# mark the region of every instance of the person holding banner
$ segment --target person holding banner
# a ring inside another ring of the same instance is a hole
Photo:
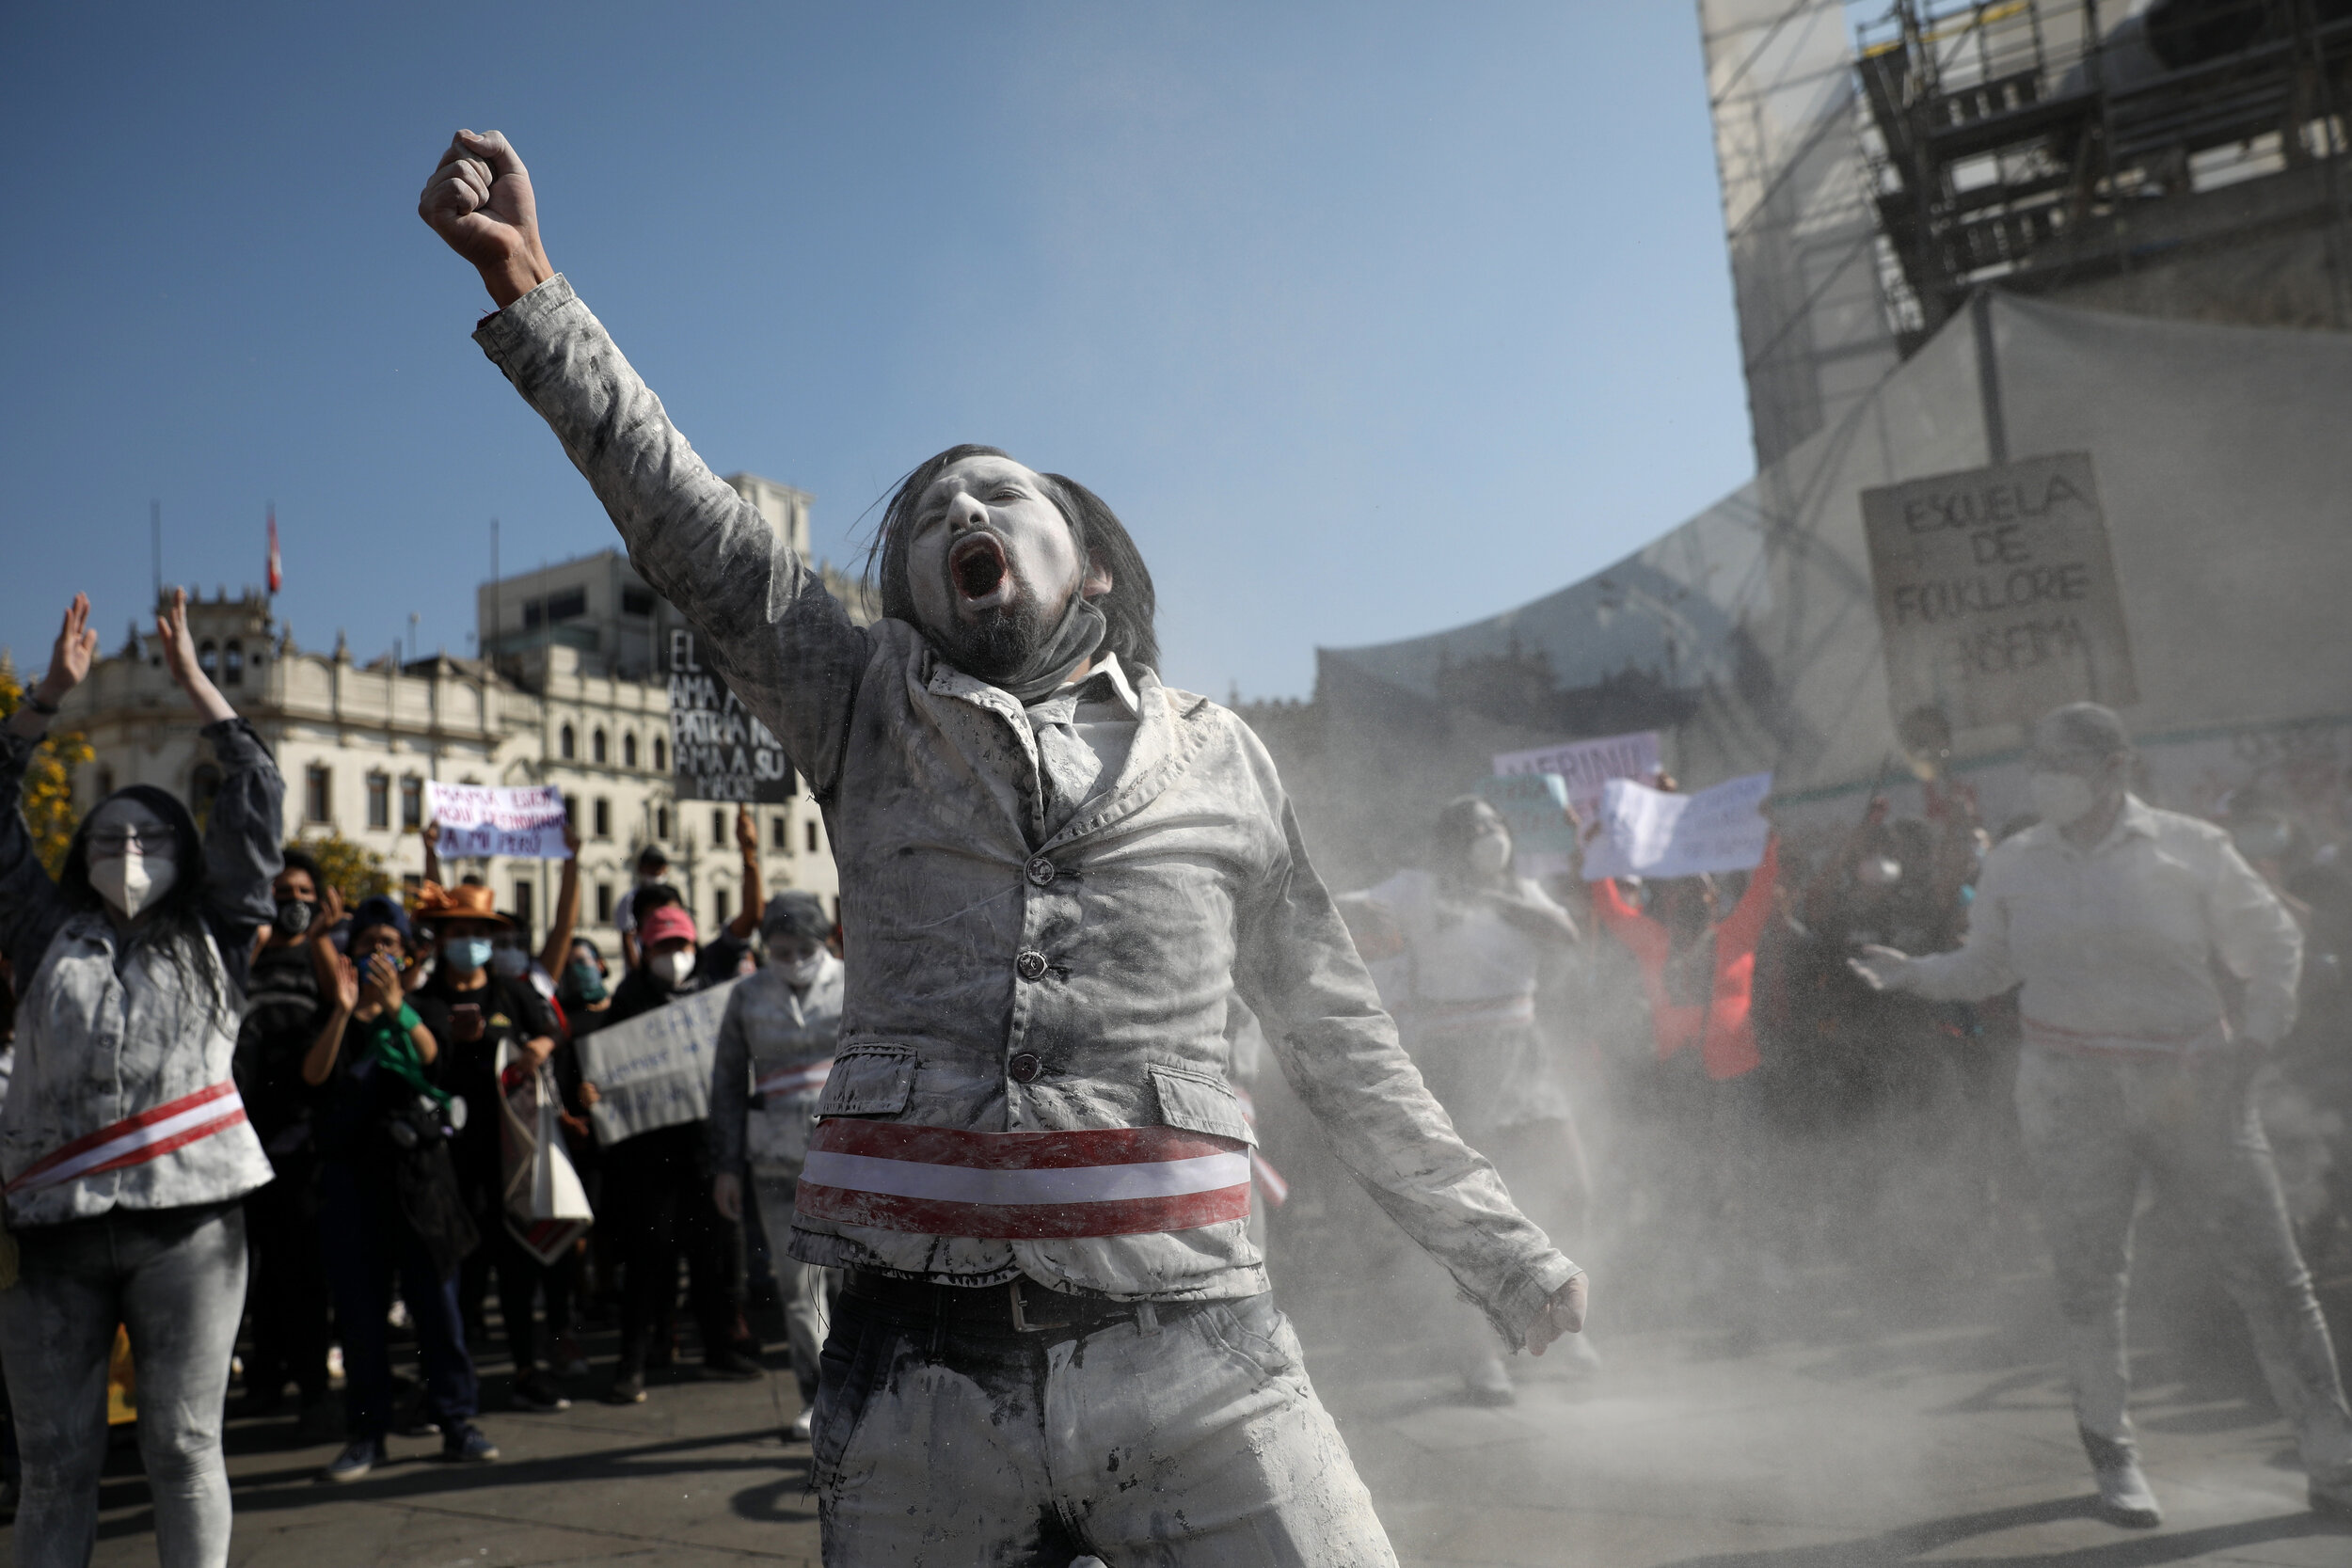
[[[456,135],[420,198],[420,215],[479,270],[498,308],[476,339],[555,432],[628,542],[632,565],[693,625],[699,657],[780,740],[822,806],[841,879],[847,952],[842,1035],[799,1184],[791,1256],[850,1272],[825,1348],[811,1448],[828,1568],[934,1560],[1392,1564],[1395,1556],[1248,1238],[1252,1134],[1226,1076],[1226,1002],[1238,989],[1299,1096],[1374,1197],[1448,1268],[1510,1343],[1539,1353],[1584,1321],[1584,1275],[1522,1213],[1423,1085],[1308,857],[1293,810],[1263,744],[1228,708],[1159,681],[1151,575],[1117,514],[1084,486],[977,444],[946,449],[912,469],[886,502],[872,561],[883,616],[859,626],[783,532],[709,470],[543,251],[527,171],[502,136]]]
[[[788,1259],[789,1227],[819,1092],[828,1074],[840,1026],[845,968],[825,945],[834,927],[817,895],[787,891],[770,899],[760,924],[769,962],[730,995],[715,1049],[710,1109],[714,1203],[729,1220],[742,1222],[745,1175],[756,1184],[756,1212],[768,1229],[785,1308],[789,1352],[803,1403],[787,1433],[787,1441],[807,1440],[818,1386],[818,1358],[839,1281],[835,1271]]]
[[[1425,1080],[1458,1129],[1492,1158],[1518,1199],[1564,1230],[1580,1227],[1590,1180],[1566,1089],[1536,1016],[1537,990],[1581,938],[1573,919],[1531,879],[1514,875],[1514,835],[1494,804],[1480,796],[1463,796],[1442,807],[1432,828],[1425,868],[1407,868],[1368,891],[1342,896],[1337,902]],[[1512,1404],[1516,1394],[1494,1334],[1450,1303],[1436,1314],[1471,1399],[1493,1405]],[[1569,1342],[1581,1368],[1594,1370],[1599,1360],[1581,1335]]]
[[[701,1119],[643,1131],[601,1149],[607,1221],[624,1259],[621,1352],[607,1402],[632,1403],[645,1400],[644,1369],[668,1346],[652,1344],[655,1335],[668,1337],[680,1252],[688,1262],[690,1292],[703,1339],[705,1375],[731,1381],[762,1376],[762,1368],[736,1345],[743,1298],[739,1225],[714,1202],[709,1125]],[[745,906],[709,943],[700,943],[693,918],[666,883],[639,888],[633,898],[641,960],[617,988],[602,1026],[611,1027],[737,977],[761,911],[757,836],[748,811],[739,807],[736,823]],[[583,1103],[594,1106],[599,1093],[592,1078],[580,1090]]]
[[[2255,1075],[2296,1021],[2303,941],[2293,916],[2220,826],[2145,805],[2129,789],[2137,754],[2118,714],[2082,702],[2047,713],[2033,729],[2029,785],[2041,823],[1999,843],[1986,856],[1964,942],[1958,951],[1913,957],[1884,945],[1865,946],[1852,967],[1871,986],[1947,1001],[1980,1001],[2019,986],[2024,1041],[2015,1093],[2026,1151],[2038,1179],[2067,1331],[2075,1418],[2106,1518],[2124,1527],[2155,1528],[2162,1513],[2139,1465],[2128,1404],[2125,1316],[2132,1233],[2143,1170],[2189,1213],[2247,1319],[2265,1382],[2296,1427],[2312,1510],[2352,1519],[2352,1420],[2326,1321],[2302,1259],[2255,1099]],[[2217,979],[2226,974],[2244,988],[2234,1006]]]
[[[282,780],[261,739],[202,673],[179,590],[155,617],[155,647],[197,713],[223,776],[203,832],[175,796],[140,784],[111,794],[80,823],[56,879],[45,871],[20,809],[25,770],[58,704],[88,673],[98,641],[83,594],[67,610],[47,673],[0,731],[0,951],[23,978],[11,1084],[0,1112],[0,1163],[7,1227],[0,1252],[0,1354],[20,1434],[22,1491],[14,1534],[16,1560],[27,1568],[80,1568],[91,1560],[107,1433],[105,1386],[117,1325],[126,1326],[140,1382],[139,1444],[151,1491],[160,1560],[175,1568],[226,1563],[232,1518],[221,1443],[222,1417],[248,1268],[242,1198],[273,1178],[231,1077],[239,1017],[257,932],[273,918],[272,882],[280,868]]]
[[[469,1326],[479,1323],[494,1269],[515,1367],[514,1405],[546,1414],[569,1407],[543,1371],[533,1306],[548,1271],[511,1233],[504,1221],[507,1180],[501,1106],[502,1070],[512,1057],[535,1073],[552,1055],[562,1028],[548,1004],[524,977],[511,977],[493,969],[497,941],[513,930],[513,921],[496,910],[489,887],[466,885],[446,889],[426,882],[417,896],[411,918],[432,923],[438,933],[438,964],[431,981],[413,994],[420,1011],[434,1019],[444,1053],[437,1080],[468,1104],[467,1116],[453,1147],[461,1191],[484,1243],[462,1266],[459,1300]],[[548,1290],[552,1333],[561,1333],[567,1294],[559,1281]]]

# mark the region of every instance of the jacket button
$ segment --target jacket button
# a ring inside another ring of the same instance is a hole
[[[1026,869],[1027,879],[1037,887],[1042,888],[1053,882],[1057,875],[1057,870],[1052,860],[1041,855],[1029,861]]]
[[[1040,1059],[1035,1053],[1024,1052],[1011,1058],[1008,1066],[1009,1074],[1014,1081],[1025,1085],[1033,1082],[1039,1075],[1041,1069]]]
[[[1045,974],[1048,965],[1045,956],[1034,950],[1027,950],[1019,954],[1016,960],[1016,972],[1021,978],[1027,981],[1037,981]]]

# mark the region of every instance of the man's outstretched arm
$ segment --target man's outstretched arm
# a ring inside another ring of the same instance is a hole
[[[501,135],[460,131],[443,155],[419,201],[420,216],[479,272],[499,311],[478,326],[475,339],[555,433],[628,544],[632,565],[698,629],[694,662],[716,673],[783,740],[795,764],[820,793],[831,787],[850,698],[867,656],[867,642],[789,542],[701,460],[597,321],[553,269],[542,242],[529,173]]]
[[[1276,872],[1240,911],[1235,979],[1294,1089],[1321,1124],[1340,1160],[1398,1225],[1442,1263],[1506,1338],[1539,1354],[1562,1333],[1581,1330],[1586,1304],[1586,1278],[1515,1205],[1491,1164],[1464,1143],[1397,1039],[1334,902],[1309,863],[1295,818],[1275,786],[1269,790],[1287,845]]]

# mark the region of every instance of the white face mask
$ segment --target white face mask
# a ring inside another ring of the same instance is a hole
[[[87,845],[88,879],[94,891],[125,918],[135,918],[160,899],[176,882],[175,834],[155,812],[134,800],[119,800],[105,803],[92,818]]]
[[[1473,841],[1469,851],[1470,865],[1478,873],[1491,876],[1503,870],[1512,861],[1512,846],[1507,836],[1500,833],[1485,833]]]
[[[656,980],[667,986],[675,987],[683,983],[694,972],[696,954],[689,948],[652,956],[647,962],[648,971]]]
[[[2028,780],[2030,797],[2035,811],[2043,820],[2060,828],[2071,825],[2093,810],[2098,802],[2098,796],[2089,782],[2072,772],[2035,771]]]
[[[821,974],[826,955],[821,949],[800,960],[782,962],[778,966],[787,983],[796,989],[807,989]]]

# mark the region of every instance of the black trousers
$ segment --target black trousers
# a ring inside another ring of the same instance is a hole
[[[712,1200],[705,1123],[691,1123],[644,1132],[603,1150],[603,1218],[612,1227],[624,1270],[620,1362],[623,1370],[643,1370],[649,1338],[658,1323],[668,1319],[675,1300],[679,1257],[685,1256],[690,1283],[689,1298],[707,1354],[732,1343],[742,1303],[740,1228],[719,1212]]]
[[[245,1377],[248,1393],[272,1400],[292,1381],[307,1404],[326,1398],[329,1392],[330,1294],[320,1232],[320,1163],[311,1152],[301,1150],[273,1158],[276,1179],[244,1199],[249,1260],[247,1299],[252,1323],[252,1354]]]

